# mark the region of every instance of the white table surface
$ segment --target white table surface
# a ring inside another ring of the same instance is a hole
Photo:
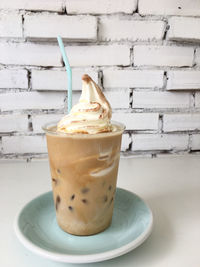
[[[168,157],[151,159],[143,158],[121,159],[119,173],[118,186],[127,189],[136,193],[140,196],[148,203],[152,210],[154,215],[154,228],[150,237],[139,247],[127,254],[111,260],[98,263],[86,264],[81,266],[108,266],[155,267],[200,267],[200,160],[200,156],[181,156],[179,157]],[[36,161],[31,163],[15,162],[0,162],[0,208],[1,212],[0,227],[0,267],[43,267],[80,266],[75,264],[68,264],[52,262],[37,255],[33,254],[21,245],[15,236],[13,229],[13,221],[16,214],[21,208],[25,204],[30,200],[40,194],[50,190],[50,179],[48,161]]]

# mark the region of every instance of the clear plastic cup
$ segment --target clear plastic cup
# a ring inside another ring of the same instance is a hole
[[[56,132],[56,128],[57,122],[53,122],[45,125],[43,128],[46,134],[50,168],[51,172],[52,185],[56,214],[58,225],[66,232],[76,235],[90,235],[95,234],[104,230],[111,224],[118,171],[122,134],[125,128],[123,124],[116,122],[111,123],[116,126],[117,130],[112,132],[93,134],[68,134]]]

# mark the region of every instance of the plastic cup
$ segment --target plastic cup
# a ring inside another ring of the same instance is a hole
[[[66,232],[76,235],[90,235],[98,233],[106,229],[111,224],[112,218],[118,170],[120,156],[121,140],[122,134],[125,128],[123,124],[116,122],[111,123],[117,126],[117,130],[113,132],[94,134],[68,134],[56,132],[56,122],[45,125],[43,128],[46,134],[48,152],[52,183],[53,194],[57,221],[59,226]]]

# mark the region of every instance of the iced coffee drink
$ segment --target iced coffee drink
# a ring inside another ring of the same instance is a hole
[[[52,180],[52,184],[56,214],[57,222],[62,229],[67,232],[76,235],[90,235],[95,234],[104,230],[111,224],[113,209],[116,185],[121,143],[121,138],[124,128],[122,124],[110,121],[112,112],[108,102],[98,86],[87,74],[82,77],[83,83],[82,94],[80,98],[79,103],[74,106],[69,114],[62,119],[57,125],[50,124],[45,127]]]

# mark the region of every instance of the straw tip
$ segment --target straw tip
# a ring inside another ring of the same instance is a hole
[[[85,74],[82,76],[82,80],[86,82],[87,83],[88,83],[92,80],[90,76],[86,74]]]

